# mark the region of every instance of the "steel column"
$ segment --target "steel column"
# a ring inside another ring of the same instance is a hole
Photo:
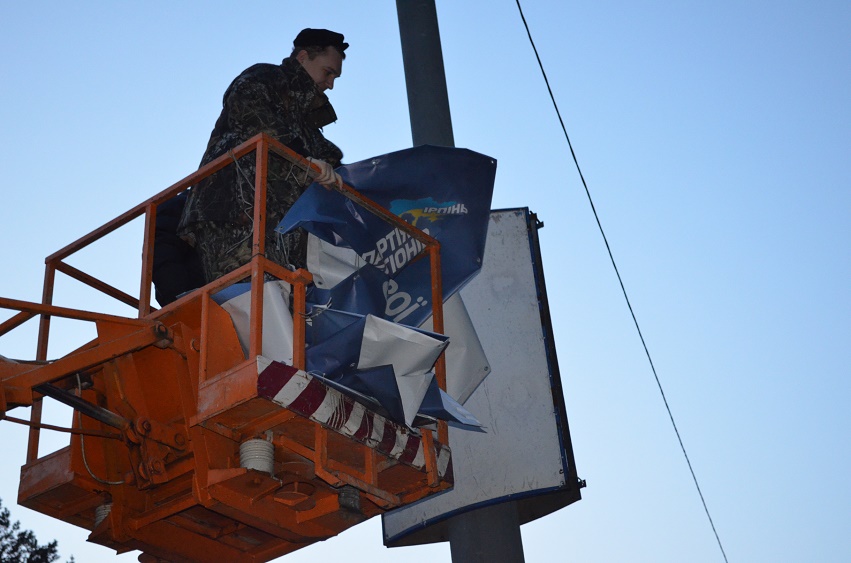
[[[414,146],[425,144],[454,147],[454,141],[436,9],[434,0],[396,0],[413,142]],[[446,522],[453,562],[482,563],[497,561],[508,563],[522,563],[524,559],[516,504],[514,501],[475,510],[451,518]]]
[[[442,53],[435,5],[433,0],[397,0],[396,4],[399,23],[402,50],[413,142],[413,146],[427,144],[454,147],[454,141]]]

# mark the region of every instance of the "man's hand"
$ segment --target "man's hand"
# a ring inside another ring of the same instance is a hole
[[[308,161],[320,168],[321,172],[314,180],[316,182],[324,186],[328,189],[335,186],[340,187],[342,186],[343,182],[341,178],[334,170],[330,164],[324,161],[318,159],[308,158]]]

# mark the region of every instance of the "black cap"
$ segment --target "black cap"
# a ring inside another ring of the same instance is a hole
[[[316,29],[306,28],[298,34],[293,43],[295,48],[318,47],[324,48],[329,46],[333,46],[342,54],[350,44],[344,42],[344,35],[325,29]]]

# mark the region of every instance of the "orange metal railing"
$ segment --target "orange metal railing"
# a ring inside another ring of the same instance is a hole
[[[107,320],[147,327],[155,326],[158,318],[193,299],[201,299],[200,371],[202,380],[206,377],[206,359],[210,341],[207,321],[211,295],[234,282],[251,276],[250,336],[249,357],[262,354],[263,280],[266,272],[293,285],[294,367],[305,368],[305,287],[313,280],[306,270],[292,272],[264,257],[265,246],[267,173],[270,152],[285,159],[302,170],[312,179],[321,172],[318,167],[266,134],[259,134],[142,203],[46,258],[42,303],[38,304],[0,298],[0,308],[20,311],[0,325],[0,337],[35,316],[40,315],[36,357],[37,362],[46,362],[51,316],[90,321]],[[230,273],[158,310],[151,307],[151,294],[155,229],[158,206],[252,151],[256,156],[253,245],[251,261]],[[65,259],[132,221],[144,215],[144,231],[139,296],[135,297],[65,263]],[[442,289],[439,242],[359,193],[350,186],[344,184],[336,190],[360,206],[422,243],[430,261],[433,325],[435,332],[443,333]],[[54,283],[57,271],[93,288],[108,296],[137,309],[137,320],[53,306]],[[4,412],[6,403],[32,405],[30,422],[31,426],[27,462],[37,459],[42,406],[41,396],[32,393],[32,387],[55,380],[59,376],[41,370],[38,377],[16,375],[2,382],[6,390],[0,406]],[[445,361],[442,355],[435,366],[439,388],[446,390]],[[445,422],[438,423],[438,439],[445,444],[449,441]]]

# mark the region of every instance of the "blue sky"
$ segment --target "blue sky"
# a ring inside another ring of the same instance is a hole
[[[730,562],[843,561],[851,559],[849,460],[851,377],[851,59],[851,3],[836,1],[721,2],[525,2],[524,10],[642,329]],[[351,162],[411,146],[395,5],[391,2],[46,2],[0,2],[0,183],[4,199],[0,212],[0,295],[39,301],[43,258],[196,169],[230,80],[254,62],[279,62],[302,27],[325,27],[343,32],[351,44],[341,77],[330,94],[340,120],[324,130]],[[723,562],[634,329],[513,1],[437,1],[456,144],[499,160],[493,208],[529,206],[546,224],[540,234],[565,396],[579,473],[588,483],[581,502],[522,528],[526,560],[537,561]],[[18,472],[26,453],[22,430],[6,422],[0,425],[5,452],[0,497],[22,523],[44,539],[57,537],[63,556],[83,561],[106,560],[109,551],[84,543],[85,533],[14,505]],[[378,518],[289,557],[292,562],[340,558],[362,561],[449,561],[448,545],[387,550],[382,545]],[[72,262],[133,291],[138,260],[120,239]],[[0,355],[32,358],[31,333],[0,338]],[[91,295],[60,283],[56,302],[77,307],[94,306]],[[59,343],[51,356],[71,347],[85,335],[58,325]],[[54,422],[67,425],[67,412],[59,411]]]

